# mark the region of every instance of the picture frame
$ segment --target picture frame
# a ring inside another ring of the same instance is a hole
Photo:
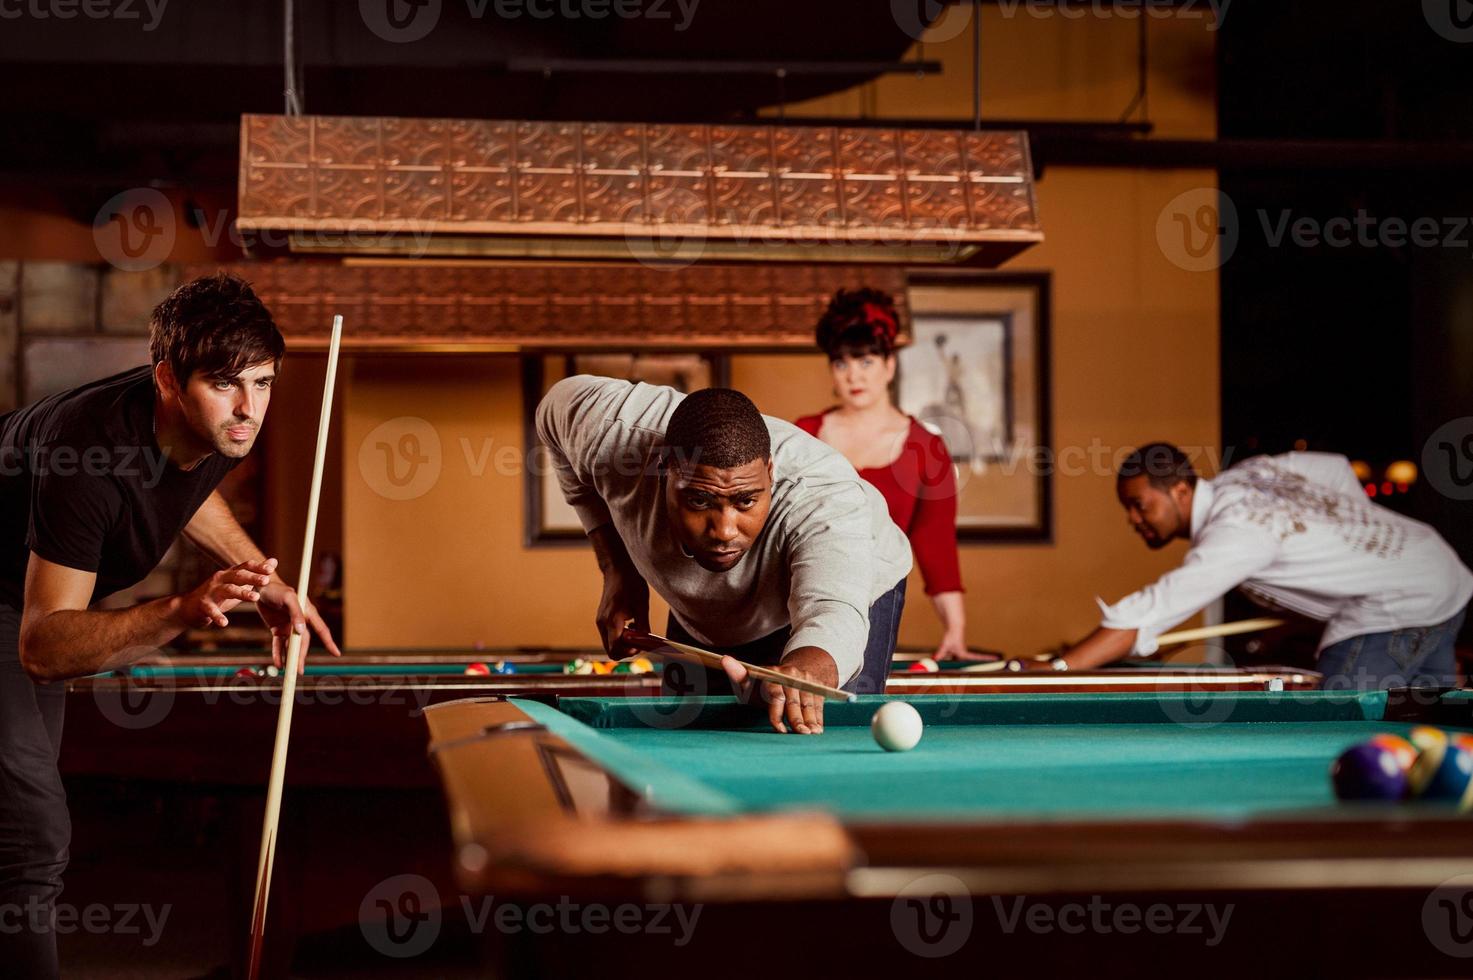
[[[1052,492],[1049,343],[1051,276],[1047,271],[1003,272],[964,270],[929,270],[910,273],[907,283],[911,341],[899,350],[895,392],[897,406],[945,439],[957,471],[957,534],[959,542],[1052,542]]]

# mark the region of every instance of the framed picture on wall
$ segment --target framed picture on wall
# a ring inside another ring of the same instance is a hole
[[[535,428],[535,408],[548,389],[558,381],[574,375],[588,374],[669,386],[686,393],[709,387],[726,387],[729,382],[729,362],[724,356],[684,352],[612,352],[579,354],[533,354],[522,357],[522,380],[524,411],[524,442],[528,463],[523,480],[525,542],[529,546],[582,544],[588,540],[574,509],[566,503],[545,447],[538,441]]]
[[[1051,541],[1051,467],[1043,464],[1050,460],[1048,339],[1050,278],[1048,273],[1004,273],[946,270],[917,272],[909,276],[907,294],[911,318],[911,343],[900,350],[895,390],[899,407],[945,439],[957,472],[958,494],[957,533],[961,541]]]

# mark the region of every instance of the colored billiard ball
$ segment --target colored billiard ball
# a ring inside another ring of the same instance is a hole
[[[872,718],[871,731],[876,742],[887,751],[894,752],[908,751],[917,745],[923,734],[924,726],[920,715],[912,705],[901,701],[890,701],[880,707]]]
[[[1410,776],[1413,793],[1420,799],[1456,803],[1461,811],[1473,805],[1473,753],[1459,740],[1446,739],[1445,735],[1442,740],[1431,738],[1426,739],[1427,744],[1413,765]]]
[[[921,672],[932,673],[939,672],[939,664],[932,658],[927,657],[919,660],[911,664],[908,669],[909,672]]]
[[[264,674],[256,668],[250,667],[240,667],[232,675],[233,679],[237,681],[254,681],[259,679]]]
[[[1400,800],[1408,794],[1408,777],[1401,767],[1394,752],[1372,742],[1365,742],[1353,746],[1343,752],[1331,765],[1330,772],[1333,788],[1338,799],[1347,801],[1362,800]]]
[[[515,664],[507,661],[497,661],[493,667],[493,672],[500,675],[508,675],[517,673],[517,668]]]
[[[638,674],[651,673],[654,669],[654,664],[648,657],[635,657],[630,662],[630,669],[631,673]]]
[[[489,676],[491,671],[487,664],[480,662],[475,662],[467,665],[464,670],[464,674],[470,676]]]
[[[584,666],[586,662],[581,658],[576,658],[563,665],[563,674],[576,674],[582,672],[580,668]]]
[[[1369,742],[1380,746],[1391,752],[1404,772],[1409,772],[1418,755],[1418,750],[1409,740],[1393,734],[1382,733],[1372,737]]]

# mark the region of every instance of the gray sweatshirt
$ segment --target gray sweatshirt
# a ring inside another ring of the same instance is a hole
[[[556,383],[537,406],[536,431],[548,449],[564,494],[588,532],[612,522],[639,573],[665,600],[692,635],[710,646],[729,647],[756,640],[790,623],[793,629],[784,653],[806,646],[818,646],[835,658],[841,685],[860,672],[869,631],[868,610],[873,602],[907,576],[913,561],[905,534],[891,521],[885,500],[838,452],[787,422],[764,416],[771,439],[774,481],[769,519],[748,553],[731,570],[710,573],[682,553],[666,518],[662,481],[655,464],[669,418],[684,396],[673,388],[580,375]]]

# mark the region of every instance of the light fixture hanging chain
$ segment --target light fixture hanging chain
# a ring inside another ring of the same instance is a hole
[[[294,0],[284,0],[284,30],[285,114],[289,116],[298,116],[302,114],[302,87],[298,83],[295,54]]]
[[[982,89],[981,74],[981,0],[973,0],[973,111],[974,129],[980,131],[982,127],[981,114],[981,93]]]
[[[1139,107],[1144,121],[1149,122],[1148,79],[1149,58],[1148,37],[1146,18],[1141,17],[1138,26],[1137,90],[1134,97],[1122,115],[1120,121],[1127,122]]]

